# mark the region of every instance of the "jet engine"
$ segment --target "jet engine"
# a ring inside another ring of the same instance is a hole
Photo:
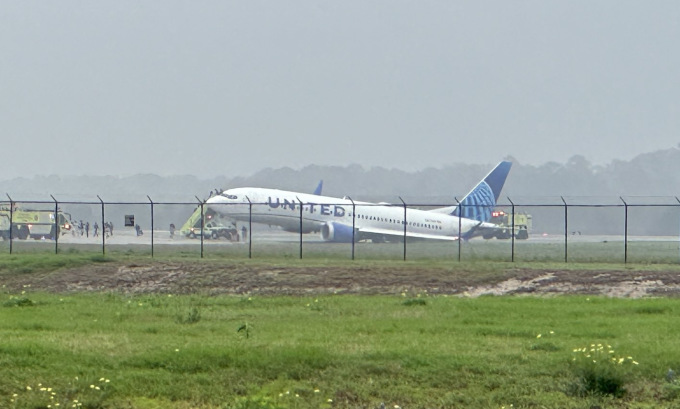
[[[331,242],[346,243],[351,243],[353,238],[352,227],[341,223],[333,222],[328,222],[322,226],[321,231],[321,236],[323,240]],[[355,239],[359,239],[356,236]]]

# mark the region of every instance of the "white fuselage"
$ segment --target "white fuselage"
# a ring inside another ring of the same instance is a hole
[[[402,205],[385,205],[274,189],[258,188],[235,188],[223,192],[207,201],[208,206],[219,214],[237,221],[259,223],[279,226],[288,231],[303,232],[320,231],[325,224],[340,224],[354,228],[359,234],[400,236],[455,240],[459,238],[459,230],[464,235],[482,224],[474,220],[456,217],[448,214],[408,208]]]

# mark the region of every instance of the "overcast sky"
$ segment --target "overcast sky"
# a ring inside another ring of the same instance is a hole
[[[266,167],[355,164],[412,170],[455,163],[492,164],[510,155],[523,164],[563,163],[578,153],[597,165],[679,145],[680,139],[680,1],[400,1],[95,1],[28,2],[0,0],[0,118],[2,178],[39,175],[128,175],[138,173],[244,176]]]

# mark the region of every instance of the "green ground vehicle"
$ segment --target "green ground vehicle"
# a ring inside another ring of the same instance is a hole
[[[489,222],[497,224],[501,229],[494,233],[485,234],[482,238],[487,239],[496,238],[499,239],[509,239],[512,237],[513,217],[512,213],[507,213],[503,211],[494,211]],[[532,220],[532,216],[525,213],[515,213],[514,218],[514,237],[519,240],[525,240],[529,238],[529,231],[531,230]]]
[[[54,240],[59,235],[63,235],[71,231],[73,227],[70,214],[59,211],[57,214],[56,224],[53,210],[40,210],[16,208],[11,211],[7,206],[0,209],[0,235],[4,240],[13,239],[25,240],[29,238]],[[10,221],[11,223],[11,236],[10,233]]]
[[[199,205],[180,230],[180,234],[189,238],[200,238],[202,232],[205,239],[217,239],[221,237],[225,238],[231,241],[239,241],[239,234],[234,224],[222,218],[214,211],[210,209],[205,209],[205,214],[206,222],[201,231],[201,208]]]

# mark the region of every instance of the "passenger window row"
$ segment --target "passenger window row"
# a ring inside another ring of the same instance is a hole
[[[369,220],[374,220],[379,222],[383,222],[397,224],[404,224],[404,221],[402,220],[383,218],[373,216],[369,216],[358,214],[356,217],[360,219]],[[408,225],[410,226],[417,227],[421,227],[434,230],[440,230],[443,228],[440,226],[431,224],[411,222],[409,220]]]

